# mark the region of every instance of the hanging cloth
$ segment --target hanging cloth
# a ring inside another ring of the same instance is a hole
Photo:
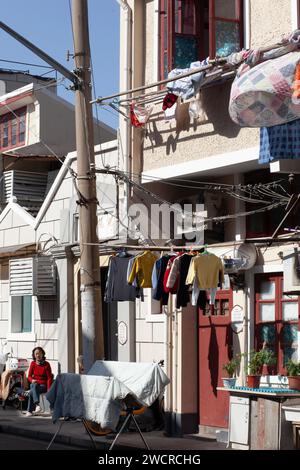
[[[292,99],[293,85],[295,75],[296,67],[300,59],[300,51],[294,51],[280,57],[260,63],[251,69],[241,75],[236,77],[232,85],[229,107],[229,113],[232,120],[240,126],[245,127],[267,127],[285,123],[299,118],[300,114],[300,103],[296,102]]]
[[[152,277],[152,283],[153,291],[152,298],[155,300],[162,301],[162,305],[168,305],[169,293],[165,293],[163,284],[164,276],[170,256],[168,255],[164,255],[156,261],[153,268]]]
[[[128,280],[128,284],[132,284],[137,276],[137,282],[139,287],[146,288],[152,288],[152,273],[154,264],[157,259],[156,255],[150,251],[146,251],[136,257],[133,263],[132,269],[129,275]]]
[[[126,257],[112,256],[109,261],[109,265],[107,278],[104,296],[104,301],[108,303],[114,301],[135,301],[137,294],[137,288],[133,286],[129,286],[127,282],[127,274],[128,264],[131,258],[132,257]]]
[[[204,289],[217,288],[220,281],[222,284],[224,281],[224,270],[222,260],[217,256],[211,253],[207,254],[201,254],[193,258],[191,262],[186,280],[186,284],[193,284],[195,276],[197,276],[198,285],[199,289]]]
[[[268,127],[264,127],[260,129],[260,140],[259,163],[263,164],[271,162],[275,160],[284,159],[300,159],[300,118],[291,122],[285,123],[280,125]]]
[[[153,108],[147,107],[149,108],[143,108],[145,107],[138,106],[134,103],[131,103],[130,108],[130,114],[131,124],[135,127],[144,127],[147,122],[148,121]]]

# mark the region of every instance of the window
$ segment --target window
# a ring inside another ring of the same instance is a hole
[[[298,332],[300,303],[299,296],[295,295],[283,295],[283,282],[282,275],[270,274],[256,276],[256,285],[255,290],[256,304],[255,327],[255,344],[257,351],[264,345],[275,353],[277,360],[276,366],[270,368],[276,373],[285,374],[285,363],[290,359],[297,361],[298,355]]]
[[[28,333],[32,331],[32,296],[12,296],[11,299],[11,333]]]
[[[0,117],[0,150],[5,150],[23,145],[25,144],[26,116],[26,107],[24,107],[9,113],[5,114]]]
[[[160,0],[160,24],[161,78],[166,77],[168,72],[175,68],[184,68],[189,67],[191,62],[204,59],[209,56],[213,58],[226,56],[241,49],[243,45],[242,16],[242,0]]]

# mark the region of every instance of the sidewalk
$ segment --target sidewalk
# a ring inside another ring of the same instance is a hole
[[[19,411],[9,407],[4,410],[0,407],[0,432],[4,433],[30,437],[36,439],[42,440],[49,443],[57,430],[60,423],[53,424],[49,415],[24,418]],[[226,450],[226,444],[220,443],[213,439],[201,437],[197,435],[186,435],[182,438],[174,437],[167,437],[163,431],[142,432],[142,433],[151,450]],[[60,432],[56,437],[55,442],[85,448],[92,449],[92,443],[81,421],[64,421]],[[145,449],[145,447],[138,432],[124,432],[119,438],[114,448],[116,450]],[[116,434],[111,433],[105,436],[92,435],[98,450],[108,450]]]

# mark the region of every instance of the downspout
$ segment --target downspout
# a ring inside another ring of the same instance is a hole
[[[120,63],[121,67],[120,74],[120,89],[130,90],[132,87],[132,59],[133,33],[132,24],[133,12],[127,0],[117,0],[121,8],[120,13],[121,36],[120,41]],[[127,361],[136,361],[136,336],[135,331],[136,303],[126,302],[121,307],[118,302],[117,313],[117,319],[118,325],[123,320],[127,326],[129,333],[128,347],[125,349],[118,347],[118,360],[124,360],[124,354]],[[119,146],[123,155],[123,170],[130,178],[132,170],[132,146],[130,117],[130,113],[128,109],[126,118],[120,114],[119,126],[120,130],[119,138],[120,138]],[[129,219],[128,215],[131,199],[131,188],[128,182],[124,182],[122,188],[119,188],[119,197],[123,200],[119,205],[119,230],[120,238],[127,240],[130,238],[129,223]],[[134,0],[129,3],[134,7],[135,3]],[[126,96],[127,99],[131,98],[130,92]]]
[[[121,89],[130,90],[132,87],[132,17],[132,11],[126,0],[117,0],[123,11],[125,16],[126,34],[123,45],[126,52],[123,69],[125,80],[120,83]],[[120,121],[123,120],[121,127],[122,127],[122,132],[120,133],[121,145],[123,152],[124,162],[124,166],[123,170],[127,175],[131,174],[132,163],[131,146],[131,129],[129,115],[129,111],[127,114],[127,120],[120,115]],[[127,182],[127,188],[125,185],[125,200],[122,213],[120,218],[125,226],[128,227],[129,225],[127,216],[130,199],[130,189]],[[128,238],[129,235],[127,230],[126,237]],[[129,93],[126,98],[130,98]],[[119,230],[122,231],[122,225]],[[123,131],[125,127],[125,132]]]

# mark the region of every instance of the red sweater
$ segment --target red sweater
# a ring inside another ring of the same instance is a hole
[[[46,361],[41,365],[36,363],[36,361],[32,361],[28,372],[28,381],[32,384],[32,380],[36,380],[38,384],[42,384],[47,386],[47,392],[51,386],[52,382],[52,373],[50,364]]]

